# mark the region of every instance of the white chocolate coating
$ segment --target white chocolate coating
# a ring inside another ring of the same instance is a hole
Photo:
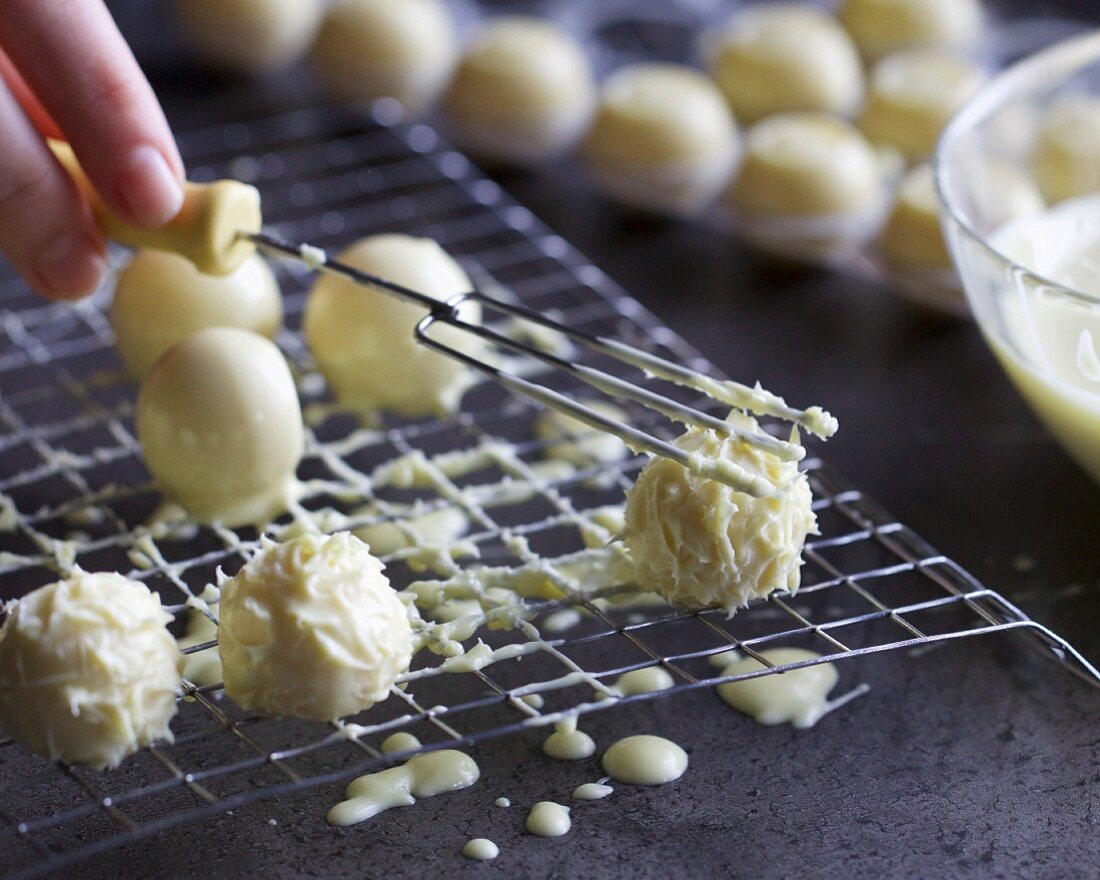
[[[900,49],[916,47],[968,48],[978,39],[982,25],[983,17],[980,0],[845,0],[838,13],[841,22],[866,57],[876,59]]]
[[[326,721],[354,714],[386,698],[398,675],[408,668],[412,652],[411,632],[405,608],[383,573],[383,566],[358,539],[346,532],[324,537],[308,534],[279,545],[268,541],[244,567],[222,587],[218,636],[226,694],[244,709],[266,715],[279,715]]]
[[[554,802],[542,801],[535,804],[530,811],[526,821],[526,828],[531,834],[541,837],[560,837],[568,833],[571,827],[570,808]]]
[[[823,663],[815,665],[719,685],[717,691],[723,700],[737,710],[751,716],[760,724],[769,725],[788,723],[800,729],[810,728],[829,711],[828,696],[840,677],[833,663]],[[778,648],[760,652],[774,666],[784,665],[819,658],[819,654],[809,650],[793,648]],[[754,658],[747,657],[733,661],[722,668],[722,675],[736,675],[764,669],[765,665]]]
[[[145,378],[137,403],[137,433],[147,465],[165,494],[182,505],[196,519],[230,526],[265,522],[284,510],[295,483],[295,472],[303,447],[303,432],[296,388],[284,357],[271,341],[242,329],[218,327],[199,330],[171,349]]]
[[[265,73],[289,65],[305,53],[316,33],[324,8],[323,0],[175,0],[176,15],[190,44],[206,61],[218,67],[253,74]]]
[[[736,15],[715,40],[709,51],[709,70],[740,122],[752,122],[780,112],[811,111],[848,115],[855,111],[863,96],[863,72],[858,52],[850,37],[831,15],[818,7],[806,3],[783,2],[751,7]]]
[[[659,785],[679,779],[688,767],[688,756],[680,746],[664,738],[650,735],[634,735],[617,741],[603,754],[602,763],[604,771],[617,781],[635,785]]]
[[[1031,167],[1044,197],[1051,204],[1100,189],[1100,98],[1084,95],[1061,98],[1049,108],[1040,121],[1034,148],[1031,157]]]
[[[610,197],[626,205],[648,211],[689,216],[703,209],[727,184],[739,151],[739,134],[728,107],[717,87],[704,75],[686,66],[661,63],[643,63],[622,68],[610,77],[602,90],[599,109],[583,144],[582,157],[597,187]]]
[[[981,84],[984,75],[974,64],[956,55],[937,49],[919,49],[895,53],[881,60],[871,72],[867,101],[859,120],[860,129],[877,145],[897,150],[910,161],[918,161],[931,155],[942,130],[955,111]]]
[[[201,274],[189,260],[169,252],[145,249],[137,252],[119,275],[109,314],[119,352],[132,375],[143,378],[163,354],[197,330],[217,326],[237,327],[272,339],[281,327],[283,314],[280,288],[272,271],[258,254],[249,257],[236,270],[225,276]]]
[[[640,694],[657,692],[669,689],[674,685],[673,677],[662,666],[652,666],[630,671],[623,674],[616,679],[612,689],[622,696],[630,696]]]
[[[587,801],[594,800],[599,800],[610,796],[614,791],[613,787],[602,783],[585,783],[575,788],[571,795],[574,799]]]
[[[542,162],[571,148],[589,121],[595,100],[595,84],[586,53],[568,33],[546,20],[521,16],[505,16],[486,23],[463,54],[445,101],[457,143],[491,159],[524,165]]]
[[[415,341],[415,325],[428,314],[425,308],[332,275],[322,275],[313,286],[308,299],[303,326],[313,356],[343,406],[364,414],[390,409],[412,417],[454,411],[471,378],[468,369],[454,359],[431,351]],[[359,269],[441,300],[472,289],[473,284],[459,265],[434,240],[394,234],[384,234],[361,239],[339,253],[339,259]],[[478,350],[472,334],[441,326],[431,330],[433,337],[469,352]],[[480,306],[469,302],[460,309],[463,319],[474,323],[480,319]]]
[[[403,549],[416,548],[447,550],[468,528],[469,520],[464,511],[457,507],[450,506],[402,520],[391,520],[364,526],[354,530],[354,535],[369,545],[375,556],[386,556]]]
[[[161,607],[159,598],[143,584],[112,573],[87,573],[79,570],[68,579],[40,587],[17,601],[0,632],[0,722],[16,741],[47,758],[101,769],[115,767],[128,755],[158,739],[172,740],[169,722],[176,713],[184,660],[165,624],[172,618]]]
[[[720,607],[732,612],[755,598],[763,597],[777,590],[797,590],[800,580],[801,552],[806,536],[817,531],[808,479],[791,463],[735,439],[719,437],[715,432],[692,428],[674,442],[679,448],[714,458],[722,457],[784,488],[769,497],[754,498],[713,480],[696,477],[683,466],[662,457],[649,461],[627,494],[625,542],[633,561],[637,585],[659,593],[670,602],[685,607]],[[758,430],[755,420],[734,411],[727,420],[745,430]]]
[[[892,265],[903,270],[925,269],[940,270],[950,269],[952,263],[940,222],[940,205],[936,191],[931,167],[925,163],[915,168],[905,176],[898,189],[893,207],[882,233],[881,244],[883,254]]]
[[[413,113],[425,110],[438,98],[453,69],[457,52],[455,24],[448,8],[441,0],[342,0],[332,7],[325,17],[310,53],[310,61],[324,88],[336,99],[350,101],[368,101],[383,97],[393,97]]]
[[[745,154],[741,169],[730,190],[730,197],[739,212],[751,218],[812,217],[859,214],[873,210],[881,199],[882,181],[878,160],[872,147],[855,127],[841,120],[815,113],[791,113],[773,116],[756,124],[747,134]]]
[[[540,413],[535,424],[535,437],[547,442],[546,452],[548,456],[566,461],[579,467],[584,467],[599,463],[607,464],[619,461],[627,455],[627,448],[619,438],[614,435],[591,427],[557,410],[547,409]],[[600,414],[619,422],[626,421],[626,413],[618,407],[605,401],[584,401],[586,405]]]

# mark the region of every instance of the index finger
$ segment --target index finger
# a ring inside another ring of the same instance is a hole
[[[0,45],[5,50],[38,104],[64,133],[97,191],[116,213],[140,226],[159,226],[174,216],[182,203],[183,166],[163,112],[131,52],[101,0],[82,0],[66,3],[45,3],[40,0],[8,0],[0,17]]]

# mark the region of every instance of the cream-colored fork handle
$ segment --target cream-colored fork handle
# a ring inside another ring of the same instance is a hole
[[[262,219],[259,194],[255,187],[235,180],[220,180],[209,184],[185,183],[183,207],[175,218],[160,229],[144,229],[125,222],[105,204],[89,181],[68,143],[50,138],[49,147],[90,203],[99,225],[108,238],[125,245],[169,251],[185,256],[202,272],[213,275],[225,275],[234,270],[255,251],[255,244],[241,233],[255,233],[260,231]]]

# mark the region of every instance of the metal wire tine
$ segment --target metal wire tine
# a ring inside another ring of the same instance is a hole
[[[749,445],[774,455],[783,461],[798,461],[805,457],[805,448],[762,432],[744,431],[721,419],[601,370],[571,361],[497,332],[489,327],[464,321],[458,315],[458,307],[469,300],[484,303],[494,308],[501,305],[500,301],[479,291],[472,291],[447,299],[446,304],[452,308],[434,316],[432,321],[424,325],[424,330],[435,322],[442,322],[491,342],[501,347],[535,359],[576,376],[585,383],[612,396],[633,400],[679,423],[712,430],[722,436],[730,436]],[[552,327],[564,333],[568,329],[549,320],[544,326]],[[424,335],[418,326],[417,337],[423,340]]]
[[[725,421],[597,369],[573,363],[499,334],[484,326],[463,321],[457,315],[457,309],[464,302],[477,301],[501,312],[532,321],[586,345],[596,346],[608,341],[566,327],[536,312],[507,303],[476,290],[466,292],[443,301],[332,259],[323,250],[324,261],[317,264],[317,269],[346,277],[358,284],[376,287],[426,307],[430,317],[578,376],[587,384],[609,394],[633,400],[682,424],[713,430],[722,436],[729,436],[786,461],[800,461],[805,455],[805,448],[761,432],[743,431]],[[265,233],[240,233],[258,245],[308,263],[305,247],[287,242]],[[596,425],[590,419],[581,419],[592,427],[616,434],[626,441],[625,426],[600,416]],[[432,345],[446,356],[457,356],[458,351],[447,346]],[[417,336],[427,344],[433,345],[418,325]],[[480,369],[475,359],[465,356],[461,360]],[[496,379],[500,370],[480,370]],[[701,379],[706,377],[680,367],[688,375]],[[624,346],[640,357],[644,352]],[[672,367],[680,366],[666,361]]]
[[[838,429],[837,419],[818,406],[802,410],[792,407],[782,398],[758,386],[752,387],[730,380],[716,379],[674,362],[614,339],[590,334],[567,327],[536,311],[476,292],[475,296],[482,302],[504,313],[527,320],[557,332],[592,349],[643,371],[650,376],[698,391],[719,402],[760,415],[772,416],[795,424],[822,439],[829,439]]]
[[[617,421],[558,392],[509,372],[430,336],[427,331],[432,325],[441,321],[448,325],[472,331],[485,329],[447,314],[430,314],[418,323],[415,333],[422,343],[443,355],[457,359],[515,392],[568,415],[593,428],[618,436],[628,447],[637,452],[645,452],[674,461],[702,478],[715,480],[743,493],[759,498],[773,496],[789,487],[752,474],[728,459],[717,459],[684,450],[635,427]]]

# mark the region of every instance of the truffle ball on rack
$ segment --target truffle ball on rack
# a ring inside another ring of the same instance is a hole
[[[282,354],[270,340],[238,328],[217,327],[200,330],[169,350],[143,381],[137,404],[137,434],[147,466],[166,495],[183,506],[196,519],[230,526],[264,523],[284,510],[296,485],[295,471],[303,450],[303,432],[300,407],[293,378]]]
[[[462,55],[445,100],[455,140],[461,145],[489,159],[522,165],[537,164],[568,150],[581,135],[590,118],[595,99],[595,82],[586,54],[570,34],[550,22],[532,17],[506,16],[487,22]]]
[[[609,78],[603,89],[596,117],[583,145],[582,158],[597,188],[613,199],[632,208],[687,217],[704,209],[728,182],[739,152],[739,135],[732,116],[719,90],[705,75],[685,66],[662,63],[643,63],[622,68]]]
[[[751,128],[746,136],[745,154],[739,173],[728,192],[729,201],[745,226],[746,235],[770,246],[800,252],[826,251],[839,244],[861,240],[871,233],[880,214],[886,191],[880,159],[860,132],[844,120],[818,113],[789,113],[768,117]]]
[[[859,126],[871,141],[878,145],[897,150],[909,161],[920,161],[931,154],[942,130],[955,111],[981,84],[984,75],[973,63],[952,53],[934,49],[900,51],[885,58],[876,65],[871,74],[866,104],[859,119]]]
[[[1052,203],[1100,190],[1100,98],[1083,94],[1062,98],[1054,102],[1040,119],[1034,147],[1030,158],[1032,170],[1045,198]]]
[[[983,18],[980,0],[844,0],[838,14],[841,22],[852,36],[864,56],[873,60],[900,49],[919,47],[968,48],[976,42],[980,34]]]
[[[52,760],[89,765],[97,769],[112,768],[140,748],[158,739],[172,740],[169,723],[176,713],[184,658],[166,627],[171,617],[161,606],[159,598],[143,584],[112,573],[88,573],[77,569],[69,578],[38,588],[17,601],[0,631],[0,722],[13,738],[32,750]]]
[[[919,270],[950,270],[952,263],[940,223],[939,204],[931,167],[924,163],[908,173],[898,187],[894,203],[880,239],[883,254],[893,266],[904,271]]]
[[[453,412],[470,381],[470,370],[456,360],[432,351],[416,342],[415,325],[428,314],[426,309],[387,292],[363,287],[347,279],[323,274],[311,288],[302,325],[315,361],[343,406],[364,414],[389,409],[412,417]],[[382,234],[361,239],[340,252],[338,259],[358,269],[441,300],[471,290],[474,285],[458,263],[433,240],[397,234]],[[442,325],[430,330],[432,337],[471,354],[479,350],[478,340],[468,332]],[[479,304],[472,302],[460,306],[460,317],[476,323],[482,315]]]
[[[393,97],[413,113],[425,110],[437,99],[453,69],[457,52],[455,24],[448,8],[441,0],[343,0],[332,7],[325,17],[310,53],[311,64],[326,90],[339,100],[368,101],[383,97]]]
[[[273,339],[282,324],[282,305],[280,289],[273,272],[258,254],[251,256],[229,275],[217,276],[200,273],[188,259],[170,252],[145,249],[137,252],[119,275],[109,314],[119,352],[131,373],[138,377],[144,377],[165,352],[197,330],[214,326],[239,327]]]
[[[811,4],[785,2],[752,7],[738,14],[715,37],[707,49],[710,72],[740,122],[751,122],[775,113],[793,111],[816,111],[848,115],[855,112],[863,96],[863,74],[859,55],[850,37],[830,14]]]
[[[267,540],[237,575],[222,585],[218,637],[226,694],[245,710],[328,722],[359,712],[386,698],[398,675],[407,669],[412,655],[412,638],[407,611],[383,573],[383,566],[364,543],[346,532],[329,536],[303,535],[279,545]]]
[[[634,565],[637,586],[656,592],[675,605],[691,608],[715,607],[733,611],[778,590],[796,591],[800,582],[801,553],[807,534],[816,533],[816,518],[811,508],[812,496],[806,475],[799,473],[797,464],[753,447],[733,437],[722,438],[715,431],[691,428],[674,443],[689,453],[731,461],[753,475],[763,477],[777,487],[776,494],[761,498],[752,497],[713,480],[697,477],[680,464],[664,458],[651,459],[627,493],[624,539]],[[727,419],[734,427],[755,433],[760,428],[754,419],[735,410]]]
[[[324,0],[175,0],[175,12],[188,41],[198,54],[214,66],[250,74],[266,73],[289,65],[304,55],[315,35],[324,9]]]

